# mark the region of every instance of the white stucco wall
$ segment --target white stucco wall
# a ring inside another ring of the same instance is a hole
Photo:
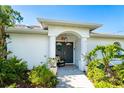
[[[113,44],[115,42],[120,42],[120,43],[123,49],[124,47],[124,39],[112,38],[100,38],[96,37],[98,38],[94,37],[90,38],[92,37],[88,38],[88,52],[95,48],[97,45],[104,45]]]
[[[49,27],[49,31],[48,35],[51,36],[58,36],[63,33],[72,33],[77,36],[79,37],[80,36],[85,37],[89,37],[89,29],[87,28],[71,27],[70,25],[70,27],[64,26],[54,26],[50,25]]]
[[[76,66],[79,66],[79,63],[81,59],[80,60],[81,49],[81,45],[80,40],[81,39],[77,38],[75,44],[75,62]]]
[[[106,45],[113,44],[115,42],[120,42],[122,48],[124,49],[124,39],[114,38],[102,38],[98,37],[100,38],[96,37],[91,37],[93,38],[88,38],[88,52],[89,52],[93,49],[98,45]],[[112,64],[118,64],[122,62],[123,61],[114,60],[110,62],[112,62]],[[100,56],[101,55],[97,56],[100,57]]]
[[[46,62],[48,55],[48,37],[47,35],[33,34],[10,34],[10,40],[8,40],[12,42],[7,45],[9,51],[10,50],[14,53],[12,54],[18,57],[18,58],[22,58],[24,60],[28,62],[28,67],[31,68],[34,66],[41,64],[40,62]]]

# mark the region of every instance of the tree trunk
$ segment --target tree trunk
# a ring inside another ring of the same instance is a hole
[[[112,71],[111,67],[109,66],[109,62],[105,62],[105,68],[104,69],[107,76],[107,77],[112,78],[113,76],[115,80],[117,77],[116,78],[116,73]]]
[[[105,68],[104,69],[107,76],[108,77],[112,77],[113,75],[113,73],[109,65],[109,60],[105,59],[104,60]]]
[[[0,51],[1,53],[0,52],[1,55],[0,56],[3,57],[7,57],[3,54],[7,51],[6,46],[6,38],[5,27],[4,26],[0,26],[0,47],[3,48],[3,51]]]
[[[5,27],[4,26],[0,26],[0,34],[1,38],[0,39],[2,40],[1,45],[4,47],[6,44],[6,38]]]

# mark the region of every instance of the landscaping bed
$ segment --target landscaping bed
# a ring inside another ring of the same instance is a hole
[[[27,65],[27,63],[21,59],[18,59],[18,58],[14,56],[15,57],[11,57],[7,59],[3,57],[0,57],[0,87],[3,88],[7,87],[8,88],[48,88],[55,87],[58,82],[57,78],[56,77],[55,71],[51,71],[50,67],[49,69],[47,65],[48,64],[44,64],[37,66],[30,70],[28,70]]]
[[[3,79],[3,81],[4,83],[1,82],[0,85],[1,88],[53,88],[57,85],[55,84],[58,84],[58,81],[55,74],[49,69],[44,65],[40,65],[36,67],[35,66],[32,70],[28,70],[20,73],[24,75],[23,76],[22,78],[18,80],[19,76],[18,78],[14,80],[12,79],[6,78],[6,80],[0,77],[2,81],[2,79]],[[16,72],[16,77],[18,75]],[[6,76],[9,74],[4,75]],[[13,74],[14,76],[15,74],[15,73]],[[1,71],[0,73],[1,75]]]
[[[124,63],[117,65],[112,66],[111,68],[112,70],[115,74],[116,75],[112,77],[108,77],[105,73],[102,67],[100,68],[101,63],[97,63],[96,61],[94,62],[90,62],[88,66],[88,70],[87,75],[88,77],[93,83],[96,88],[124,88]]]
[[[109,45],[107,46],[98,46],[90,52],[87,56],[88,60],[89,60],[87,72],[87,76],[93,83],[96,88],[124,88],[124,61],[123,63],[124,55],[124,51],[121,47],[114,45]],[[115,58],[116,58],[123,61],[122,62],[121,64],[116,64],[110,65],[110,61]],[[96,53],[101,52],[102,56],[103,57],[98,57],[99,54]],[[121,54],[117,53],[121,51]]]

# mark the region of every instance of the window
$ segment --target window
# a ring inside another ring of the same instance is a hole
[[[115,45],[119,47],[121,47],[121,46],[120,42],[114,42],[114,46]],[[119,50],[117,53],[117,55],[122,55],[122,52]]]
[[[116,45],[120,47],[121,47],[121,46],[120,42],[114,42],[114,45]]]

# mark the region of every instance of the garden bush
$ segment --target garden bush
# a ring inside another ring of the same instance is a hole
[[[94,84],[96,88],[115,88],[118,87],[108,82],[102,81],[98,82],[95,82]]]
[[[27,65],[25,61],[22,61],[22,59],[17,59],[17,57],[12,57],[7,59],[1,58],[0,59],[0,86],[4,86],[4,85],[16,82],[20,82],[19,81],[23,80],[24,75],[27,69]]]
[[[33,69],[29,74],[29,80],[34,86],[41,87],[55,87],[55,86],[57,83],[58,82],[56,76],[45,66],[47,65],[41,65],[43,66],[38,66],[33,68]]]
[[[8,88],[16,88],[17,87],[16,83],[13,83],[4,87]]]
[[[122,64],[114,65],[112,68],[112,70],[116,72],[116,77],[118,77],[122,82],[123,84],[124,82],[124,61]]]
[[[94,82],[99,81],[105,77],[104,71],[100,69],[96,68],[95,68],[92,70],[88,71],[88,74],[87,74],[89,78],[90,79]]]
[[[88,70],[87,75],[89,79],[93,81],[94,85],[97,87],[104,88],[102,87],[108,88],[119,87],[123,87],[124,85],[124,63],[117,65],[113,65],[111,68],[110,63],[112,59],[113,61],[113,58],[124,59],[124,55],[121,55],[117,53],[120,52],[124,52],[124,49],[123,49],[119,46],[112,44],[114,45],[102,46],[98,46],[95,48],[90,52],[88,54],[86,57],[86,61],[87,60],[89,64],[88,65]],[[101,53],[100,56],[102,57],[99,57],[99,53]]]
[[[104,70],[104,65],[99,62],[99,60],[95,60],[91,62],[88,64],[88,70],[87,75],[89,79],[93,82],[96,88],[114,88],[121,87],[122,86],[122,82],[117,78],[111,77],[111,78],[106,76]],[[111,68],[113,68],[113,71],[119,69],[118,71],[120,71],[120,67],[116,67],[121,65],[115,65],[117,66]],[[122,76],[121,74],[120,76]],[[122,67],[123,69],[123,66]]]
[[[111,68],[113,72],[116,72],[115,77],[107,77],[105,74],[104,69],[104,65],[99,62],[99,60],[95,60],[91,62],[88,64],[88,70],[87,75],[89,79],[93,82],[96,88],[117,88],[124,87],[123,82],[124,84],[124,63],[117,65],[115,65],[112,67]]]
[[[101,62],[100,64],[98,60],[97,60],[90,62],[88,65],[88,70],[87,74],[88,78],[94,82],[99,81],[105,77],[105,74],[102,68],[100,70]]]

